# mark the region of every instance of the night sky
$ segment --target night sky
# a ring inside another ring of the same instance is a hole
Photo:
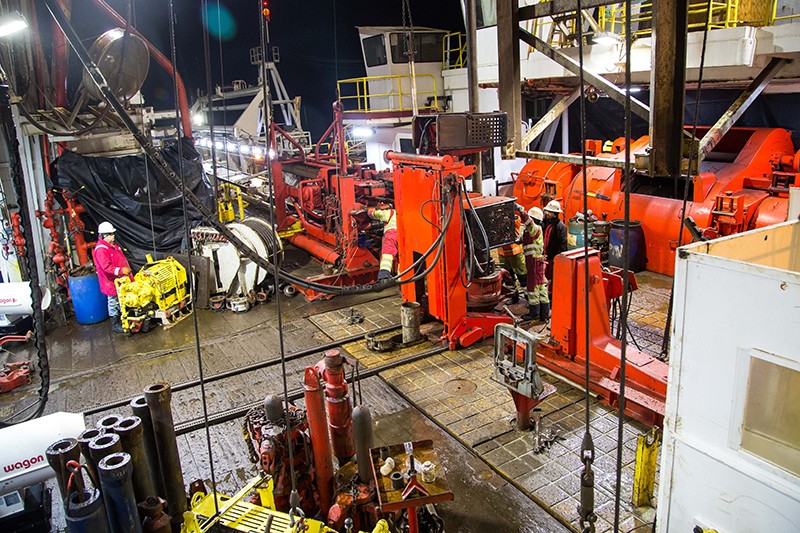
[[[335,97],[335,79],[363,76],[364,72],[356,25],[402,25],[402,0],[269,0],[271,9],[270,42],[280,47],[279,69],[290,96],[302,96],[304,126],[312,131],[315,138],[323,132],[332,119],[331,104]],[[257,79],[257,69],[250,65],[248,50],[259,45],[259,28],[261,0],[209,0],[211,27],[211,67],[213,84],[231,84],[232,80],[241,79],[253,85]],[[192,102],[198,89],[205,91],[201,0],[173,0],[176,16],[177,66],[185,81]],[[168,1],[164,0],[134,0],[134,17],[136,28],[167,56],[171,56],[169,33]],[[411,15],[414,26],[428,26],[454,31],[464,31],[464,24],[459,0],[410,0]],[[98,12],[90,0],[73,0],[73,23],[88,47],[94,38],[112,26],[106,16]],[[156,63],[151,60],[149,77],[142,91],[148,104],[158,109],[173,108],[173,82]],[[128,0],[106,0],[123,17],[127,12]],[[77,71],[77,62],[73,59],[71,65],[73,71]]]

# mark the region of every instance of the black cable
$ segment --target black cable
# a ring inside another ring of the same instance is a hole
[[[681,215],[681,220],[679,225],[678,248],[682,245],[682,239],[684,231],[683,221],[686,217],[689,189],[691,182],[691,176],[693,160],[696,152],[695,148],[696,142],[695,143],[699,115],[700,99],[703,81],[704,69],[707,45],[707,40],[710,23],[712,0],[708,0],[706,5],[707,15],[704,28],[698,77],[698,83],[695,98],[695,105],[692,132],[692,140],[689,153],[688,166],[684,187]],[[667,357],[669,348],[672,314],[672,310],[674,298],[674,278],[673,281],[673,286],[670,292],[670,298],[662,341],[661,354],[662,359]],[[698,175],[699,173],[699,162],[698,164]]]
[[[205,431],[211,481],[213,491],[217,491],[212,443],[211,442],[209,418],[199,331],[197,312],[193,309],[192,313],[196,352],[201,395],[201,403],[203,411],[203,419]],[[191,304],[195,306],[194,274],[192,264],[191,236],[188,217],[188,208],[186,195],[182,194],[182,202],[184,233],[189,267],[187,274]],[[169,26],[171,53],[173,88],[176,104],[179,97],[177,82],[178,78],[177,69],[175,30],[175,18],[173,0],[169,0]],[[176,110],[175,124],[177,136],[179,169],[182,191],[186,191],[186,178],[183,166],[184,158],[182,146],[183,134],[181,127],[181,107],[176,105]],[[214,500],[215,515],[219,515],[219,505],[216,497]]]
[[[618,532],[620,520],[622,458],[623,448],[627,359],[628,317],[630,307],[629,302],[630,224],[630,197],[632,184],[631,163],[631,63],[630,57],[632,44],[631,7],[631,0],[625,0],[626,15],[625,20],[625,44],[626,48],[625,69],[625,155],[623,188],[624,198],[623,262],[623,287],[620,314],[620,323],[621,337],[618,411],[618,422],[616,460],[616,477],[613,530]]]
[[[272,260],[273,272],[276,282],[275,300],[276,312],[276,324],[278,333],[284,403],[285,441],[288,449],[289,467],[291,487],[290,504],[290,525],[293,526],[295,522],[295,516],[299,503],[299,495],[297,491],[297,484],[294,460],[294,444],[292,440],[291,422],[289,406],[289,396],[285,347],[283,329],[281,301],[281,291],[277,289],[277,282],[279,278],[278,255],[278,246],[272,246]],[[271,137],[270,133],[272,129],[272,100],[267,81],[268,70],[266,58],[267,43],[267,19],[263,18],[259,8],[259,21],[260,42],[262,49],[262,72],[263,78],[262,89],[264,116],[263,117],[266,135],[268,141],[266,161],[270,197],[275,199],[275,192],[271,160],[269,156],[269,141]],[[276,217],[274,202],[269,212],[271,226],[275,229]]]
[[[18,257],[22,271],[27,273],[31,290],[33,312],[32,316],[35,346],[37,351],[39,372],[41,380],[37,402],[12,414],[0,423],[0,428],[36,418],[42,414],[48,401],[50,382],[50,370],[44,328],[44,314],[41,308],[42,301],[33,230],[34,222],[28,202],[19,150],[19,145],[10,104],[9,88],[6,84],[0,87],[0,112],[3,134],[8,149],[11,179],[17,196],[25,242],[25,253]],[[17,422],[10,421],[34,406],[37,406],[32,414]]]
[[[584,216],[583,230],[584,234],[584,303],[585,311],[584,315],[585,325],[585,407],[584,434],[581,446],[581,461],[584,467],[581,473],[581,494],[579,512],[579,520],[584,532],[594,532],[595,528],[596,515],[594,511],[594,474],[592,467],[595,451],[590,428],[590,313],[589,309],[590,303],[589,293],[590,289],[588,245],[588,217]],[[583,22],[581,17],[582,9],[582,0],[577,0],[576,20],[578,44],[580,100],[580,132],[583,190],[588,191],[587,181],[586,138],[586,124],[584,60],[584,47]],[[583,209],[584,215],[588,210],[588,194],[583,194]]]

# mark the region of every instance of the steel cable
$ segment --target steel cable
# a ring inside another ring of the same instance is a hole
[[[175,126],[177,134],[179,170],[181,183],[184,235],[189,267],[187,275],[191,301],[196,353],[201,394],[201,403],[203,411],[203,416],[212,489],[216,492],[217,488],[215,473],[213,451],[211,441],[208,409],[201,349],[198,320],[195,305],[194,273],[192,267],[191,235],[189,225],[186,192],[186,178],[183,167],[183,150],[182,146],[183,134],[181,126],[181,111],[180,106],[176,105],[176,120]],[[173,69],[173,89],[176,104],[179,97],[177,82],[177,55],[175,33],[175,18],[173,0],[169,0],[168,6],[169,12],[169,27],[172,65]],[[214,498],[215,515],[219,515],[219,506],[218,499]]]
[[[626,0],[625,37],[626,54],[625,61],[625,110],[624,114],[625,126],[625,154],[623,187],[624,203],[623,260],[623,286],[620,313],[621,346],[620,357],[617,446],[616,453],[616,482],[614,496],[614,514],[613,531],[619,531],[620,519],[622,456],[623,450],[627,355],[629,300],[630,232],[630,197],[632,185],[631,162],[631,65],[630,53],[632,45],[631,6],[631,0]]]

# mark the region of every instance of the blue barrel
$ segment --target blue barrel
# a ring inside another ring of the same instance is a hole
[[[629,223],[629,244],[630,248],[629,257],[629,270],[635,273],[645,270],[647,261],[646,255],[645,238],[641,221],[631,220]],[[611,221],[611,225],[609,243],[610,247],[609,252],[609,260],[611,265],[616,267],[623,268],[623,262],[624,224],[624,219],[616,219]]]
[[[70,276],[68,279],[68,286],[77,322],[80,324],[92,324],[100,322],[108,318],[107,297],[101,293],[97,274],[93,273],[89,275],[79,276]]]

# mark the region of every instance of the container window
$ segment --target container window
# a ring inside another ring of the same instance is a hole
[[[742,430],[741,448],[786,470],[800,477],[800,372],[773,362],[758,358],[752,357],[750,362]]]
[[[440,33],[414,33],[414,51],[415,61],[420,63],[433,62],[442,62],[443,58],[443,50],[442,46],[444,35]],[[392,33],[390,36],[390,43],[392,59],[393,63],[400,64],[408,62],[408,55],[406,43],[407,36],[402,33]]]
[[[373,67],[387,64],[387,56],[384,35],[381,34],[363,39],[363,45],[364,55],[367,67]]]

